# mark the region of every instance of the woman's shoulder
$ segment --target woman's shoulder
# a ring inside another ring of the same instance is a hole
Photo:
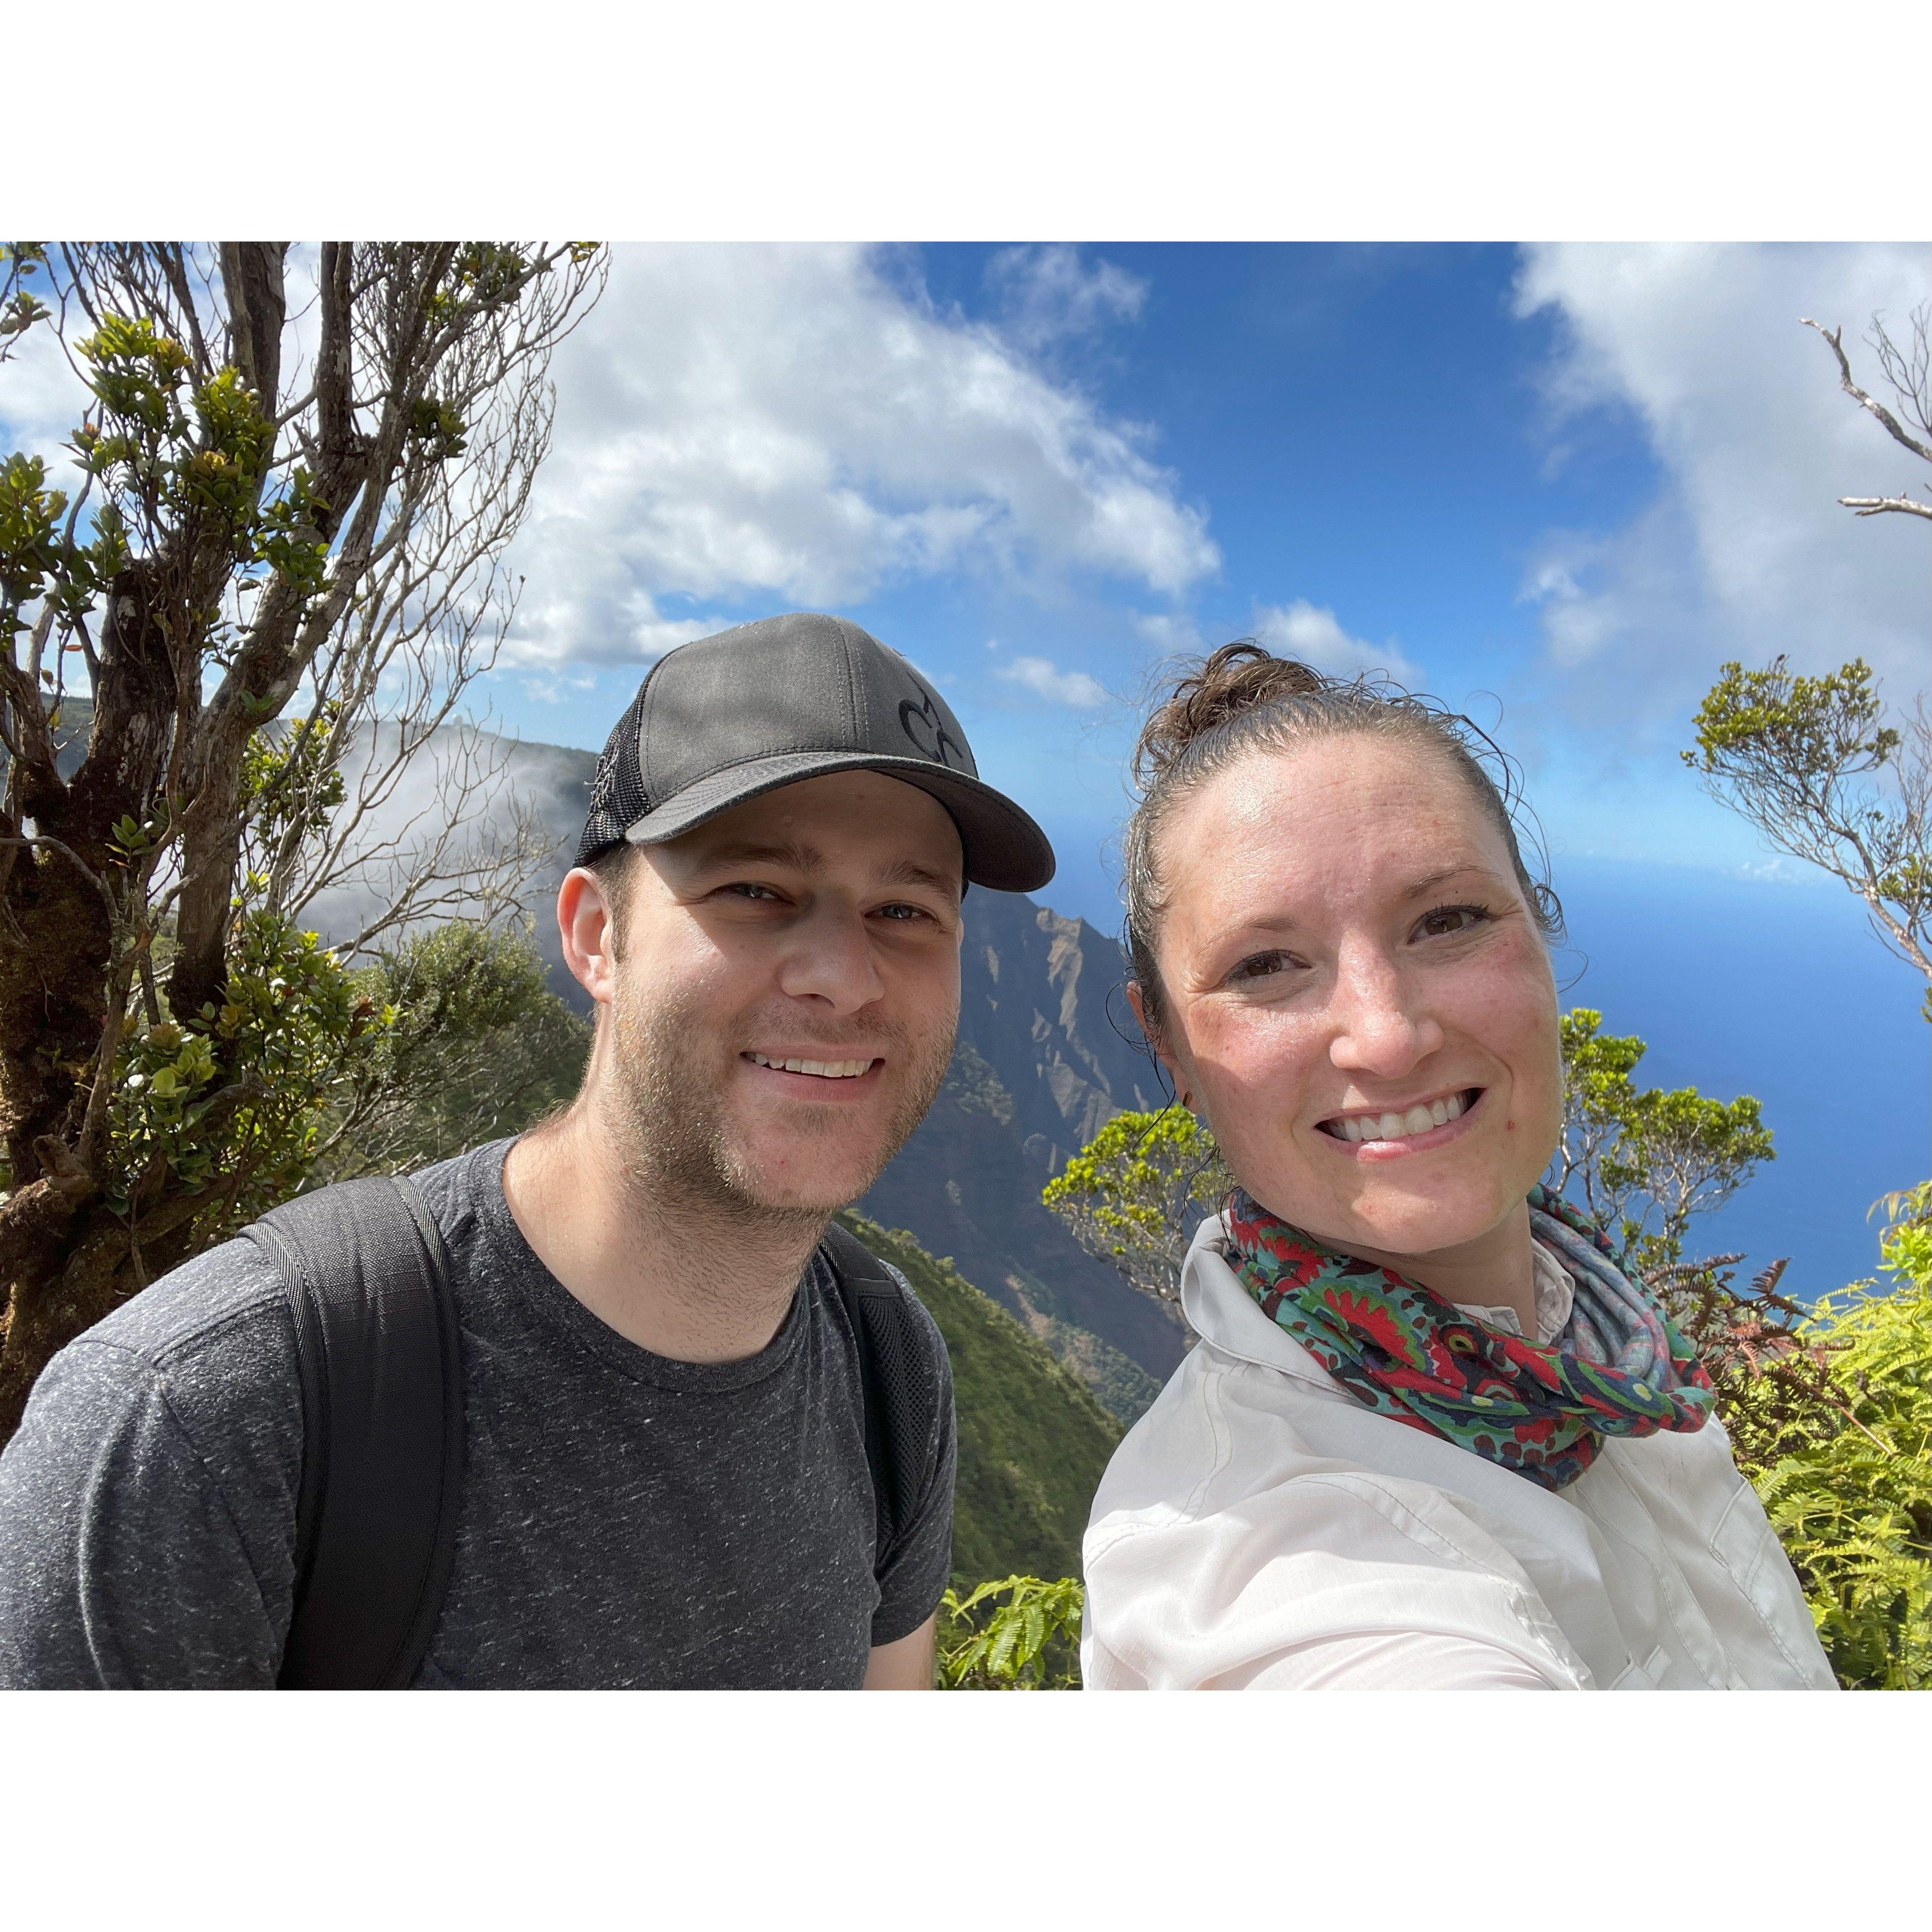
[[[1318,1484],[1303,1500],[1307,1510],[1348,1514],[1363,1506],[1353,1478],[1380,1492],[1388,1480],[1371,1461],[1320,1446],[1322,1413],[1353,1402],[1310,1360],[1306,1376],[1246,1358],[1204,1337],[1197,1340],[1152,1404],[1117,1447],[1098,1487],[1090,1517],[1089,1543],[1155,1526],[1166,1526],[1244,1507],[1259,1494]]]
[[[1096,1681],[1142,1682],[1174,1686],[1244,1682],[1264,1664],[1362,1637],[1372,1642],[1420,1629],[1498,1657],[1554,1683],[1581,1681],[1568,1647],[1517,1560],[1442,1487],[1376,1467],[1368,1458],[1322,1451],[1311,1438],[1326,1401],[1310,1384],[1202,1341],[1117,1450],[1098,1492],[1082,1552],[1088,1593],[1088,1658]]]

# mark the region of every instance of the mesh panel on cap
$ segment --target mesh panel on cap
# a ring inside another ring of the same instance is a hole
[[[642,686],[614,729],[596,766],[591,791],[589,812],[574,863],[585,866],[600,852],[622,841],[630,826],[644,815],[649,804],[642,778],[639,756],[639,720],[644,689]]]

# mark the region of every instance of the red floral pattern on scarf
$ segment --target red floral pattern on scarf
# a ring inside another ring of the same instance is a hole
[[[1528,1196],[1533,1236],[1570,1274],[1575,1294],[1564,1332],[1546,1346],[1492,1327],[1401,1274],[1328,1248],[1237,1192],[1227,1215],[1238,1274],[1265,1313],[1300,1343],[1345,1388],[1376,1413],[1440,1437],[1556,1491],[1590,1467],[1606,1436],[1698,1430],[1708,1418],[1714,1398],[1711,1382],[1687,1342],[1644,1284],[1618,1267],[1604,1232],[1566,1202],[1538,1186]]]

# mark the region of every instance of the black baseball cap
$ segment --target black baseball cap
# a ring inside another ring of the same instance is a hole
[[[874,770],[926,790],[948,810],[961,835],[967,880],[992,889],[1025,892],[1043,886],[1054,874],[1055,859],[1045,833],[1019,806],[980,780],[963,731],[950,709],[904,658],[849,621],[819,613],[791,613],[752,622],[674,649],[654,665],[611,735],[596,767],[590,811],[575,862],[582,866],[616,843],[653,844],[675,838],[752,797],[801,779],[844,770]]]

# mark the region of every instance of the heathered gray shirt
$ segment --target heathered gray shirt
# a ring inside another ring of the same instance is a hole
[[[417,1687],[843,1688],[862,1682],[870,1648],[910,1634],[933,1612],[949,1574],[954,1446],[950,1372],[936,1326],[924,1318],[941,1376],[930,1484],[886,1574],[874,1578],[874,1502],[865,1452],[856,1346],[822,1260],[814,1259],[774,1340],[754,1358],[723,1365],[676,1362],[635,1346],[592,1315],[543,1268],[514,1224],[500,1185],[504,1141],[416,1177],[447,1244],[463,1340],[466,1459],[453,1574]],[[291,1616],[302,1430],[292,1325],[274,1270],[250,1242],[235,1240],[172,1272],[62,1352],[42,1376],[0,1466],[0,1684],[9,1686],[272,1687]]]

